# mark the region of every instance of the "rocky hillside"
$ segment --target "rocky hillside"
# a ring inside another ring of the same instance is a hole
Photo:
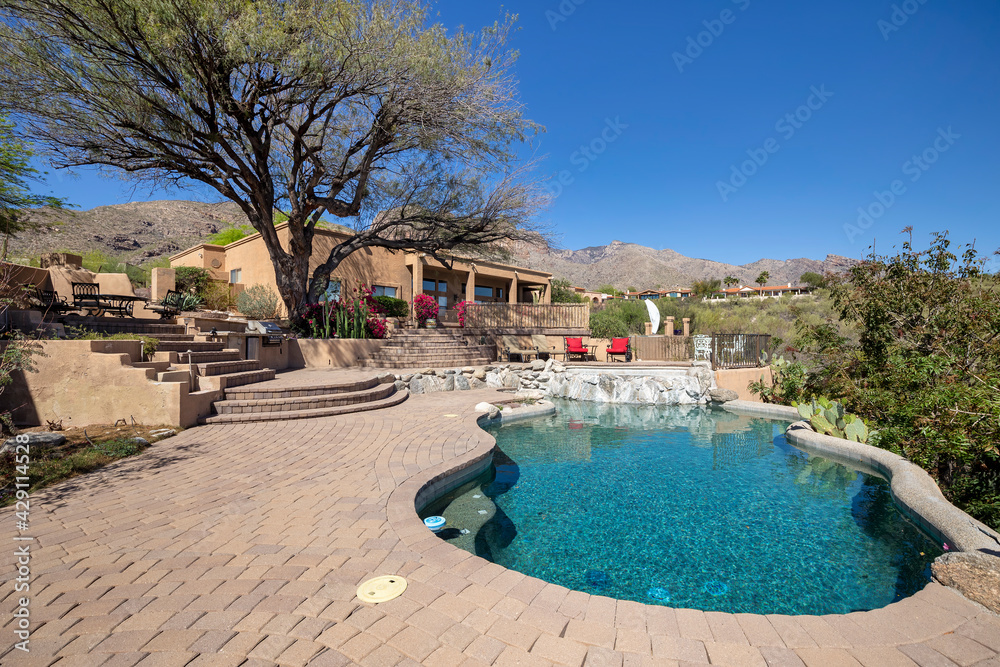
[[[105,206],[85,211],[37,209],[29,215],[38,228],[21,234],[10,243],[10,257],[15,258],[37,258],[42,252],[67,251],[83,254],[95,250],[137,265],[156,257],[173,254],[198,243],[228,226],[248,224],[246,218],[234,203],[213,204],[185,201],[154,201]],[[761,271],[769,271],[772,284],[797,283],[803,272],[841,271],[854,262],[846,258],[830,255],[825,261],[806,259],[775,260],[765,259],[741,266],[687,257],[669,249],[657,250],[639,245],[614,241],[609,245],[573,250],[553,250],[543,245],[520,244],[515,250],[513,264],[550,272],[579,286],[595,288],[608,283],[622,289],[631,285],[640,288],[688,286],[695,280],[722,278],[730,274],[751,284]]]
[[[658,250],[635,244],[614,241],[606,246],[589,247],[579,250],[550,250],[540,246],[523,245],[517,249],[515,262],[528,268],[549,271],[556,277],[569,280],[572,284],[593,289],[608,283],[622,289],[633,285],[641,290],[658,287],[690,286],[694,280],[719,279],[731,275],[751,285],[761,272],[766,271],[770,274],[770,284],[777,285],[789,283],[797,284],[801,275],[806,272],[823,273],[829,271],[838,272],[850,267],[855,260],[829,254],[824,261],[804,258],[783,260],[763,259],[744,265],[735,265],[711,260],[691,258],[669,249]]]
[[[40,209],[33,210],[29,217],[38,227],[20,234],[10,242],[10,253],[13,258],[36,257],[43,252],[66,251],[82,254],[95,250],[138,264],[148,259],[172,254],[196,244],[232,224],[239,225],[247,224],[246,218],[234,203],[210,204],[185,201],[154,201],[105,206],[83,211]]]

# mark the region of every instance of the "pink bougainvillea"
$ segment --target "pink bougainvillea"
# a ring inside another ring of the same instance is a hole
[[[465,327],[465,323],[466,311],[467,307],[476,303],[473,301],[462,301],[456,305],[456,310],[460,327]]]
[[[438,304],[434,298],[424,294],[419,294],[413,300],[413,313],[422,327],[428,319],[436,318],[438,314]]]

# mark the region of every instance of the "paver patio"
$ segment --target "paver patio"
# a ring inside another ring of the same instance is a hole
[[[734,615],[650,606],[576,592],[513,572],[454,548],[430,534],[414,513],[414,497],[424,482],[487,454],[494,440],[475,425],[474,404],[506,395],[489,390],[413,396],[401,405],[380,411],[302,421],[197,427],[157,444],[140,456],[31,495],[30,529],[20,534],[33,536],[30,601],[32,631],[29,655],[15,649],[13,610],[24,593],[14,592],[16,530],[14,508],[0,510],[0,525],[8,543],[2,556],[2,665],[370,665],[679,665],[692,664],[833,666],[970,665],[1000,667],[1000,617],[933,583],[913,597],[880,610],[825,617]],[[379,605],[362,604],[354,595],[360,582],[382,573],[403,575],[410,583],[402,597]]]

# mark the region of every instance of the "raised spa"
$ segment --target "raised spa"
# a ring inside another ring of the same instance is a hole
[[[726,612],[824,614],[879,608],[919,590],[929,581],[929,564],[942,550],[898,512],[885,481],[806,453],[787,444],[783,435],[786,423],[741,416],[702,407],[641,407],[560,401],[555,415],[490,429],[500,447],[490,471],[426,506],[420,517],[443,516],[448,524],[437,534],[457,546],[513,570],[580,591],[646,603]]]

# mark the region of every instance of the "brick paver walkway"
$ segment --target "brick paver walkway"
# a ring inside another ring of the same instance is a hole
[[[933,583],[913,597],[882,610],[825,617],[734,615],[650,606],[575,592],[512,572],[458,550],[429,534],[414,513],[413,498],[425,481],[489,452],[493,440],[476,426],[472,406],[498,394],[484,390],[412,397],[400,406],[376,412],[295,422],[198,427],[155,445],[143,455],[32,495],[29,535],[33,535],[30,594],[14,593],[15,508],[0,510],[5,546],[2,553],[3,665],[347,665],[638,665],[719,664],[741,665],[961,665],[1000,666],[1000,618]],[[402,597],[375,607],[355,598],[358,583],[379,574],[402,574],[410,584]],[[31,654],[12,649],[16,619],[10,615],[24,595],[30,596]]]

